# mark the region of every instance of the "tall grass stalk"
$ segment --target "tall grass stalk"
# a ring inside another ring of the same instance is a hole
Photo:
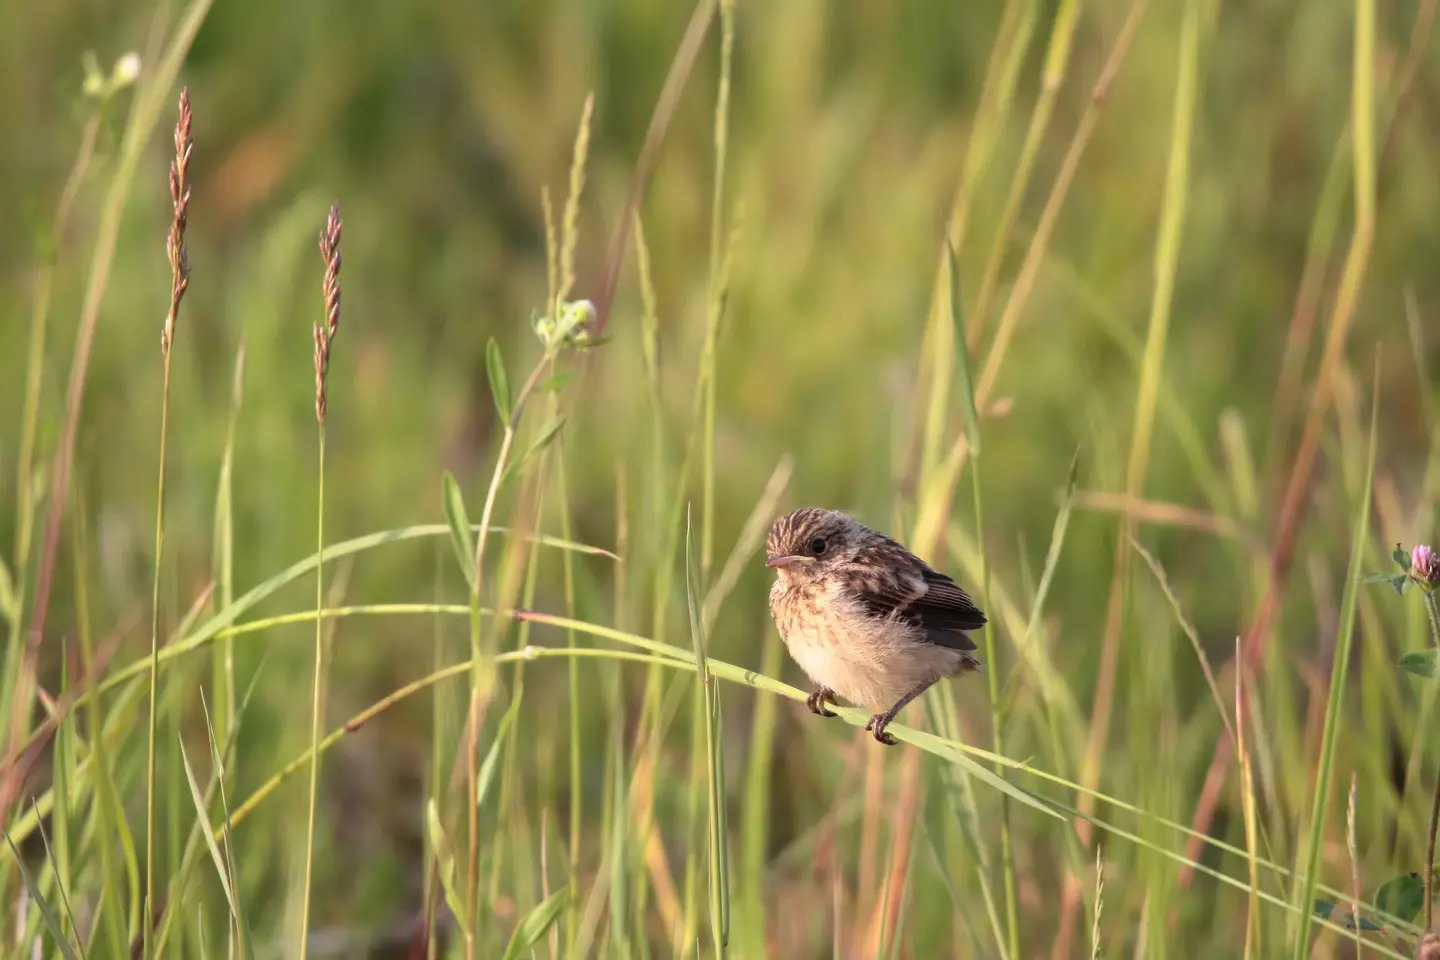
[[[1433,795],[1426,844],[1426,854],[1422,864],[1424,883],[1424,926],[1427,931],[1433,928],[1433,919],[1435,888],[1435,860],[1437,837],[1440,832],[1440,773],[1437,774]],[[1428,591],[1423,595],[1432,633],[1433,643],[1440,648],[1440,605],[1433,592]]]
[[[141,156],[185,55],[210,6],[211,0],[190,0],[148,83],[142,82],[136,92],[97,220],[95,241],[73,349],[61,436],[50,476],[48,504],[31,614],[26,625],[27,637],[16,681],[9,689],[12,714],[7,755],[13,755],[18,739],[26,734],[24,718],[32,706],[37,658],[44,638],[57,560],[62,520],[69,493],[69,484],[91,355],[102,302],[117,249],[120,222]],[[0,821],[5,820],[19,787],[10,771],[0,786]]]
[[[530,614],[528,619],[633,644],[654,652],[643,653],[599,648],[530,647],[496,655],[493,660],[496,665],[548,658],[577,656],[649,664],[693,672],[698,669],[692,652],[592,624],[572,623],[550,615]],[[968,758],[1006,767],[1083,794],[1085,790],[1079,784],[1024,763],[1000,757],[987,750],[943,739],[897,724],[887,728],[899,738],[950,763],[966,764],[972,775],[983,780],[986,770]],[[396,704],[448,678],[464,675],[472,665],[463,663],[448,666],[400,688],[348,719],[320,741],[322,753]],[[1209,866],[1201,865],[1103,819],[1083,814],[1071,804],[1051,799],[1038,808],[1050,813],[1082,817],[1094,826],[1175,863],[1186,864],[1232,888],[1245,892],[1246,884]],[[286,779],[309,766],[312,755],[309,749],[277,772],[231,813],[227,829],[216,829],[217,840],[254,814],[262,802],[273,794]],[[732,664],[706,658],[706,668],[712,676],[803,702],[805,692]],[[1185,827],[1141,809],[1117,797],[1091,791],[1096,800],[1175,831],[1186,833]],[[837,711],[851,726],[862,727],[869,716],[856,708],[841,707]],[[1263,890],[1260,895],[1267,904],[1298,914],[1296,905]],[[1217,850],[1244,857],[1245,851],[1212,837],[1205,840]],[[1010,786],[1005,789],[1028,804],[1041,803],[1034,796]],[[1316,889],[1330,896],[1347,896],[1344,892],[1318,883]],[[1330,929],[1343,931],[1343,927],[1321,918],[1320,923]],[[1286,876],[1297,876],[1274,864],[1264,864]],[[1377,945],[1377,955],[1400,956]],[[1364,909],[1373,910],[1372,904],[1361,904]]]
[[[1140,381],[1137,388],[1125,478],[1125,496],[1132,501],[1142,495],[1149,464],[1159,388],[1163,376],[1181,235],[1188,206],[1190,145],[1197,98],[1200,31],[1198,0],[1188,0],[1182,15],[1168,161],[1153,263],[1154,281]],[[1088,736],[1081,766],[1080,781],[1093,787],[1099,779],[1103,751],[1109,735],[1115,683],[1130,596],[1131,543],[1137,522],[1129,509],[1123,515],[1117,537]],[[1066,880],[1061,932],[1057,940],[1057,951],[1064,956],[1080,899],[1080,879],[1072,875]],[[1089,830],[1081,826],[1081,839],[1088,842]],[[1082,799],[1081,809],[1093,809]]]
[[[985,559],[982,484],[980,470],[981,438],[963,316],[958,264],[954,250],[947,245],[951,319],[957,355],[955,367],[960,379],[965,427],[971,458],[970,466],[975,535],[980,561],[980,587],[981,609],[990,610],[990,563]],[[1019,926],[1015,868],[1009,804],[1002,795],[1000,819],[1001,861],[1004,891],[1008,956],[1020,957]],[[995,627],[993,612],[984,627],[984,658],[989,667],[985,672],[991,713],[993,749],[996,754],[1003,754],[1003,720],[995,641]],[[997,776],[1005,777],[1003,769],[997,768]]]
[[[1263,662],[1273,620],[1277,614],[1284,584],[1294,555],[1295,539],[1304,510],[1321,439],[1322,422],[1332,403],[1344,358],[1344,349],[1357,307],[1374,239],[1376,196],[1374,119],[1375,105],[1375,8],[1373,0],[1356,0],[1351,93],[1351,143],[1354,172],[1354,225],[1331,310],[1331,316],[1301,436],[1286,483],[1275,529],[1268,573],[1256,612],[1244,632],[1248,668],[1255,669]],[[1200,806],[1192,825],[1201,833],[1208,827],[1214,804]],[[1228,761],[1229,743],[1222,740],[1216,744],[1212,770]]]
[[[988,60],[976,110],[975,126],[967,143],[960,181],[952,205],[946,233],[947,244],[958,254],[966,240],[973,199],[994,155],[1017,88],[1021,70],[1038,17],[1038,4],[1031,0],[1007,0]],[[921,433],[919,471],[922,485],[929,483],[939,462],[953,375],[953,332],[944,292],[949,268],[947,255],[937,259],[930,306],[930,322],[923,335],[926,348],[921,350],[918,374],[922,382],[928,379],[929,387],[926,410],[915,429]]]
[[[187,88],[180,93],[174,137],[175,157],[171,164],[169,178],[173,217],[167,242],[167,252],[172,271],[171,297],[161,336],[163,373],[155,529],[149,685],[149,710],[146,775],[146,842],[143,940],[146,957],[151,955],[152,917],[156,909],[154,897],[156,806],[155,794],[161,576],[163,556],[166,465],[172,350],[181,301],[188,287],[190,273],[185,238],[190,197],[189,164],[193,148],[191,107]]]
[[[593,91],[586,97],[573,146],[561,241],[557,247],[547,201],[547,263],[558,262],[558,280],[552,279],[549,285],[551,312],[557,314],[576,282],[574,261],[579,241],[579,210],[585,184],[587,162],[595,101]],[[581,770],[580,689],[579,662],[573,658],[566,664],[569,699],[569,814],[568,835],[569,864],[568,885],[573,892],[579,889],[578,865],[581,851],[583,824],[583,784]],[[557,453],[557,478],[563,537],[571,536],[571,508],[563,445]],[[562,557],[566,611],[575,613],[575,584],[572,558]],[[580,900],[578,896],[570,899],[567,911],[567,943],[572,950]],[[554,394],[550,407],[551,419],[560,416],[559,396]],[[567,634],[568,645],[575,646],[576,635],[572,631]],[[550,368],[553,376],[556,366],[552,357]]]
[[[1363,552],[1367,543],[1372,506],[1371,497],[1375,469],[1379,403],[1380,365],[1377,357],[1375,372],[1366,472],[1362,494],[1355,508],[1353,541],[1339,618],[1339,631],[1331,671],[1320,750],[1317,763],[1308,835],[1304,842],[1305,859],[1300,869],[1301,887],[1296,906],[1299,927],[1292,946],[1295,960],[1303,960],[1310,952],[1309,936],[1316,890],[1335,760],[1335,749],[1342,720],[1343,701],[1355,628],[1356,610],[1362,573]]]
[[[702,525],[700,543],[700,574],[702,587],[708,587],[714,545],[715,479],[714,448],[717,404],[716,393],[718,337],[728,291],[728,272],[722,264],[729,255],[722,244],[725,169],[729,137],[729,108],[734,38],[735,0],[719,0],[721,27],[720,71],[714,122],[714,164],[711,206],[709,274],[706,313],[705,343],[702,355],[702,380],[705,385],[704,417]]]
[[[246,347],[243,337],[237,348],[232,382],[231,397],[226,436],[217,488],[213,541],[212,577],[216,585],[217,600],[220,610],[229,607],[234,601],[234,514],[233,473],[235,440],[243,393]],[[212,666],[213,697],[215,701],[215,718],[221,740],[228,739],[234,721],[236,689],[235,684],[234,636],[226,637],[216,650]]]
[[[1237,763],[1239,767],[1249,885],[1244,957],[1265,956],[1263,950],[1258,844],[1258,821],[1256,795],[1247,743],[1247,717],[1245,713],[1246,700],[1242,687],[1244,680],[1244,671],[1238,668],[1235,673],[1234,707],[1235,713],[1234,722]],[[1240,640],[1237,636],[1235,643],[1235,663],[1241,664]]]
[[[304,887],[299,936],[299,955],[302,960],[308,955],[310,914],[313,872],[315,823],[317,803],[324,692],[324,556],[325,468],[328,371],[334,339],[339,327],[341,299],[340,271],[342,264],[341,237],[343,227],[337,202],[331,206],[319,245],[325,269],[322,289],[325,313],[324,322],[313,324],[317,427],[316,598],[316,611],[311,726],[311,749],[304,870]]]
[[[976,300],[971,311],[973,318],[966,344],[972,347],[978,343],[985,325],[1002,266],[1009,251],[1011,234],[1019,213],[1020,206],[1029,188],[1031,177],[1068,69],[1081,7],[1079,0],[1063,0],[1055,14],[1043,65],[1040,91],[1036,99],[999,222],[983,271]]]
[[[482,644],[480,599],[484,581],[484,561],[487,543],[494,526],[495,509],[500,488],[510,470],[517,431],[528,402],[546,370],[550,369],[558,343],[552,343],[536,363],[513,401],[508,401],[507,416],[502,416],[503,431],[475,539],[474,554],[467,571],[470,581],[470,651],[471,690],[462,747],[464,751],[467,789],[466,820],[467,829],[466,894],[471,912],[479,908],[479,897],[478,744],[482,705],[488,699],[492,678]],[[466,932],[466,960],[474,960],[477,952],[473,924]]]

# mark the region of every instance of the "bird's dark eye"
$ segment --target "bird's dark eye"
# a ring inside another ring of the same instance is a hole
[[[823,538],[814,538],[809,545],[810,551],[817,556],[823,555],[827,548],[827,541]]]

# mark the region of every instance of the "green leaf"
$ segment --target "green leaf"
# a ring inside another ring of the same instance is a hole
[[[512,479],[532,457],[554,441],[565,421],[564,416],[556,416],[545,425],[536,439],[521,457],[517,458],[507,466],[501,479],[502,485]]]
[[[1394,551],[1392,557],[1402,570],[1408,571],[1410,566],[1410,559],[1398,542]]]
[[[507,424],[511,421],[512,409],[507,376],[502,355],[497,341],[493,337],[488,340],[486,351],[486,366],[492,394],[500,420]]]
[[[550,444],[555,439],[565,422],[564,416],[555,416],[544,427],[525,455],[526,459]]]
[[[1440,650],[1432,649],[1413,651],[1405,654],[1398,660],[1397,665],[1400,669],[1421,677],[1430,678],[1435,677],[1437,665],[1437,656],[1440,656]]]
[[[540,381],[535,389],[541,392],[556,392],[562,389],[574,379],[576,371],[572,369],[558,371]]]
[[[230,876],[211,825],[206,802],[191,765],[182,737],[179,738],[182,761],[197,815],[197,820],[218,876],[229,907],[232,918],[240,918],[240,912],[230,880]]]
[[[477,809],[482,805],[494,778],[499,755],[499,750],[514,719],[520,705],[522,694],[522,688],[517,687],[511,703],[499,723],[493,740],[481,765],[477,775],[476,801]]]
[[[980,434],[964,326],[960,294],[960,282],[955,253],[947,236],[946,245],[950,292],[950,309],[956,347],[957,359],[956,369],[961,381],[964,403],[967,442],[972,456],[978,456],[980,449]]]
[[[66,960],[79,960],[74,948],[69,939],[65,936],[58,917],[49,903],[43,896],[26,866],[10,834],[6,831],[5,838],[12,852],[13,862],[19,867],[32,901],[38,908],[53,941],[57,944]]]
[[[1377,910],[1405,922],[1413,921],[1418,915],[1424,902],[1424,880],[1414,872],[1393,878],[1381,885],[1376,894],[1375,902]]]
[[[471,592],[475,590],[475,546],[462,495],[458,483],[448,469],[443,475],[443,493],[444,507],[452,544],[463,575]]]
[[[538,943],[547,933],[557,920],[568,904],[571,889],[567,886],[556,891],[526,914],[517,926],[504,954],[504,960],[517,960]]]
[[[462,930],[468,938],[471,934],[471,927],[467,902],[455,886],[455,865],[453,851],[441,823],[436,800],[432,796],[427,803],[426,812],[427,832],[436,860],[438,871],[446,899]]]
[[[1365,575],[1362,579],[1363,583],[1385,583],[1391,586],[1399,595],[1403,596],[1409,582],[1408,574],[1393,575],[1385,573],[1375,572]]]

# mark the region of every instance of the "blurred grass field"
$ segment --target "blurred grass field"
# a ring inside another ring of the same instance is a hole
[[[1435,538],[1439,116],[1432,0],[1224,4],[1212,0],[833,5],[813,1],[358,4],[12,4],[1,8],[0,295],[0,823],[0,957],[740,957],[1414,957],[1430,911],[1422,892],[1437,771],[1434,683],[1396,668],[1402,654],[1432,647],[1424,602],[1360,577],[1393,568],[1392,548]],[[819,721],[769,619],[761,542],[775,515],[806,503],[842,508],[904,540],[983,600],[986,673],[939,686],[890,728],[908,742],[887,751],[860,730],[865,713]],[[187,289],[170,358],[161,552],[155,549],[172,200],[165,180],[181,86],[194,108]],[[325,322],[316,238],[333,200],[343,215],[343,301],[330,369],[320,500],[311,325]],[[537,338],[534,321],[574,314],[594,302],[599,345]],[[315,689],[324,739],[308,836]],[[151,786],[151,616],[158,609]],[[111,74],[128,52],[140,56],[133,84]]]

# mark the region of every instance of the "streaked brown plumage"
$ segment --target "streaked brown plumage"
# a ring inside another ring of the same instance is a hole
[[[975,644],[965,632],[985,625],[986,617],[967,594],[947,576],[936,571],[896,541],[837,511],[807,506],[777,519],[767,539],[767,565],[777,569],[777,579],[770,593],[770,610],[790,654],[818,686],[806,703],[820,716],[835,716],[826,706],[838,696],[877,710],[867,727],[882,744],[898,742],[884,730],[898,712],[941,678],[979,668]]]

